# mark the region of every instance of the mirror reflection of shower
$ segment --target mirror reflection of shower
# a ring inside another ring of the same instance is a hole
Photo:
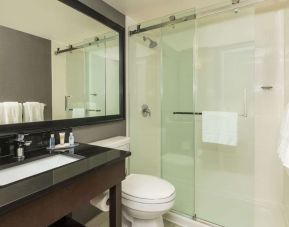
[[[158,43],[155,41],[154,41],[150,38],[146,36],[143,36],[143,40],[145,43],[148,39],[149,43],[149,48],[153,48],[157,47]]]

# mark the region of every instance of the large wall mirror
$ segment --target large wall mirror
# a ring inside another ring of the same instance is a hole
[[[124,59],[123,55],[124,41],[124,35],[123,28],[115,24],[78,1],[54,0],[28,0],[24,1],[12,0],[1,0],[0,13],[0,129],[10,125],[17,126],[34,124],[41,126],[41,122],[49,122],[53,125],[55,121],[59,124],[64,122],[68,125],[74,126],[101,121],[124,119]]]

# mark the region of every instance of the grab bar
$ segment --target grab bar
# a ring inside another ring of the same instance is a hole
[[[173,112],[174,115],[202,115],[202,113],[200,112]],[[241,117],[247,118],[245,117],[248,117],[243,114],[242,115],[240,114],[238,115]]]

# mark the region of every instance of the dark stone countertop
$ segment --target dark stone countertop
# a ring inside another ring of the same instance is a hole
[[[25,153],[25,161],[18,162],[14,157],[7,157],[0,160],[0,171],[15,166],[20,165],[56,155],[65,155],[79,159],[76,161],[57,168],[52,169],[33,176],[4,185],[0,185],[0,215],[1,215],[37,197],[43,196],[51,190],[55,190],[60,186],[65,184],[85,173],[105,167],[123,160],[132,154],[129,152],[96,146],[85,144],[81,144],[73,149],[66,150],[65,152],[59,152],[55,151],[51,152],[45,148],[30,152]]]

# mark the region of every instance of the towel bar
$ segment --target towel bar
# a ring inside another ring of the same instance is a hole
[[[247,90],[248,89],[244,88],[243,93],[243,104],[244,112],[243,114],[239,114],[240,118],[241,117],[247,118],[248,117],[247,110]],[[174,115],[202,115],[202,112],[173,112]]]
[[[202,112],[173,112],[174,115],[202,115]],[[241,115],[239,114],[240,117],[242,117],[246,118],[248,116],[246,115]]]

